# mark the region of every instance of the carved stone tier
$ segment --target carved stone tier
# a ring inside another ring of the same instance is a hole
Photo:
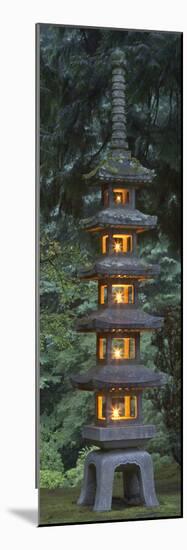
[[[160,271],[160,267],[157,265],[148,264],[133,254],[129,255],[118,254],[118,256],[116,259],[116,255],[102,255],[97,258],[92,266],[88,267],[80,268],[78,273],[80,278],[85,279],[101,279],[105,277],[110,278],[119,277],[121,282],[123,278],[127,277],[132,279],[145,280],[143,279],[153,278],[158,275]]]
[[[92,444],[95,444],[104,449],[126,448],[139,447],[143,447],[149,440],[155,436],[156,430],[154,425],[139,425],[135,424],[132,426],[129,425],[124,427],[120,426],[110,427],[106,427],[96,426],[92,425],[83,427],[82,432],[82,436],[87,440],[92,442]]]
[[[87,219],[82,220],[82,228],[91,231],[97,231],[104,228],[126,228],[135,229],[140,232],[156,228],[157,220],[157,216],[146,215],[142,213],[136,209],[132,209],[127,207],[119,208],[114,207],[104,209],[99,212],[94,216]]]
[[[132,331],[140,331],[157,329],[162,326],[163,320],[161,317],[153,316],[133,307],[121,307],[116,306],[109,308],[103,308],[92,312],[88,317],[78,320],[76,330],[85,332],[90,331],[110,331],[119,329],[123,330]]]
[[[107,365],[93,368],[81,374],[72,375],[71,379],[73,386],[83,390],[91,391],[98,390],[104,390],[117,389],[120,387],[123,389],[141,389],[155,387],[163,385],[165,383],[166,379],[165,375],[161,373],[145,367],[140,362],[138,363],[132,361],[124,365]]]

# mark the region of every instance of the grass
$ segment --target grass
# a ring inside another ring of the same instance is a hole
[[[181,504],[180,481],[180,469],[178,465],[173,464],[171,465],[163,466],[155,472],[155,480],[157,497],[161,506],[154,508],[148,508],[141,506],[133,506],[125,508],[122,498],[122,486],[119,473],[115,478],[112,506],[112,510],[108,512],[93,512],[92,508],[86,506],[82,507],[77,505],[77,500],[80,493],[80,487],[72,488],[64,488],[52,490],[44,489],[40,489],[40,525],[79,523],[124,520],[147,518],[151,519],[156,518],[177,517],[181,517]]]

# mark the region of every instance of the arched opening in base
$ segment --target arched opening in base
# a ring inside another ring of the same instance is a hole
[[[112,507],[117,508],[121,507],[124,508],[124,505],[128,506],[135,506],[139,505],[144,504],[144,501],[142,491],[140,469],[138,465],[134,464],[128,464],[119,466],[115,469],[114,478],[113,488]]]

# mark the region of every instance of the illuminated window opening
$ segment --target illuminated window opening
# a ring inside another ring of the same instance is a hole
[[[100,337],[99,336],[98,345],[98,353],[99,359],[101,359],[102,360],[106,358],[106,338]]]
[[[129,359],[134,359],[135,357],[135,338],[130,337],[127,337],[123,338],[112,338],[112,348],[111,352],[112,354],[112,359],[118,360]]]
[[[103,237],[102,235],[102,253],[105,254],[106,254],[107,250],[108,239],[108,235],[104,235]]]
[[[111,404],[110,419],[114,421],[137,419],[137,396],[116,396],[112,397]],[[98,420],[106,420],[106,397],[102,395],[97,395],[97,416]]]
[[[122,303],[123,304],[133,304],[134,302],[134,287],[133,285],[117,284],[113,284],[112,287],[112,299],[113,303],[118,304]]]
[[[132,235],[116,234],[114,234],[113,237],[114,242],[113,243],[113,249],[115,253],[124,253],[131,252],[132,250]]]
[[[100,285],[100,292],[99,303],[102,304],[106,304],[107,302],[108,290],[107,285]]]
[[[132,419],[137,418],[137,400],[136,396],[127,396],[123,397],[114,397],[112,398],[111,409],[111,419],[115,421],[115,420],[119,421],[120,420],[128,420]]]
[[[115,188],[114,190],[113,188],[114,203],[117,205],[123,205],[129,203],[129,192],[127,190],[119,188]]]

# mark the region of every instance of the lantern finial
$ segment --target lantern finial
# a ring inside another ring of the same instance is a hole
[[[127,136],[126,127],[126,109],[125,86],[126,88],[125,79],[126,59],[124,51],[116,47],[111,56],[112,68],[112,132],[111,149],[124,149],[128,150]]]

